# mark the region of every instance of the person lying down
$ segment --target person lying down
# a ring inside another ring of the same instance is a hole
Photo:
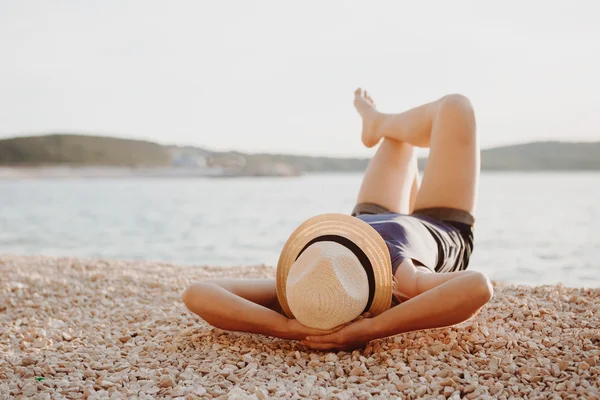
[[[364,347],[369,341],[411,331],[454,325],[470,318],[493,297],[493,290],[488,278],[480,272],[467,270],[474,243],[475,210],[480,166],[480,159],[474,111],[469,100],[461,95],[453,94],[397,114],[385,114],[378,111],[368,93],[359,89],[354,94],[354,104],[362,119],[362,143],[368,147],[379,146],[365,173],[352,214],[323,214],[308,219],[291,234],[281,251],[275,279],[212,279],[192,284],[182,295],[185,305],[209,324],[224,330],[256,333],[297,341],[310,348],[320,350],[349,350]],[[417,165],[416,147],[431,148],[421,182]]]

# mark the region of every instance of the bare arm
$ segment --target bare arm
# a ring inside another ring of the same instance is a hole
[[[425,273],[417,271],[416,287],[421,293],[407,301],[379,315],[372,319],[372,325],[373,339],[386,337],[409,331],[449,326],[465,321],[473,315],[493,297],[493,288],[485,275],[475,271],[466,271],[444,274]]]
[[[461,276],[473,274],[473,271],[461,271],[446,273],[435,273],[426,267],[422,266],[415,266],[411,259],[405,259],[398,267],[395,274],[396,288],[402,295],[402,300],[407,300],[438,286],[443,283]]]
[[[322,331],[305,327],[293,319],[289,319],[279,311],[280,307],[277,299],[274,279],[216,279],[193,284],[183,293],[183,300],[188,309],[198,315],[208,323],[221,329],[227,330],[261,334],[286,339],[292,339],[305,338],[308,334],[321,335],[334,331]]]
[[[340,349],[349,350],[364,347],[369,341],[411,331],[453,325],[469,318],[493,296],[493,290],[488,279],[481,273],[473,271],[464,271],[446,274],[434,273],[421,273],[410,263],[402,267],[407,273],[398,278],[405,277],[404,283],[399,283],[400,289],[407,293],[411,292],[415,293],[418,288],[429,289],[373,318],[367,318],[354,322],[334,333],[324,336],[310,336],[300,342],[309,348],[323,350]]]
[[[279,337],[283,335],[288,318],[267,307],[276,300],[274,284],[266,280],[224,280],[219,281],[210,281],[193,284],[183,293],[183,301],[190,310],[198,315],[211,325],[226,330],[265,334],[271,336]]]

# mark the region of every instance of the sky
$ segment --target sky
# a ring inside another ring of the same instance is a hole
[[[399,112],[453,92],[469,96],[475,108],[482,148],[539,140],[587,141],[600,140],[600,23],[600,3],[596,1],[388,1],[148,1],[107,0],[103,1],[0,1],[0,138],[53,132],[82,133],[144,139],[166,144],[193,145],[211,149],[341,156],[365,156],[374,151],[363,148],[360,139],[361,122],[352,105],[354,89],[366,87],[382,112]]]

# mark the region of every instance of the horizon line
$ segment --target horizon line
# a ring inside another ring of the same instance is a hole
[[[24,138],[65,135],[66,136],[84,136],[102,138],[106,138],[147,142],[170,147],[189,147],[216,153],[241,153],[251,155],[277,155],[300,156],[314,157],[341,158],[368,159],[368,156],[331,155],[319,154],[295,153],[276,151],[278,152],[260,151],[247,151],[235,149],[223,150],[216,150],[199,145],[166,143],[145,138],[118,136],[107,134],[72,132],[66,131],[61,132],[22,134],[16,136],[0,137],[0,141]],[[539,143],[587,144],[593,144],[600,143],[600,141],[586,140],[572,140],[547,139],[543,140],[532,140],[520,142],[512,142],[505,144],[488,147],[481,147],[480,151],[523,145]],[[428,152],[430,148],[421,148],[417,147],[418,151]]]

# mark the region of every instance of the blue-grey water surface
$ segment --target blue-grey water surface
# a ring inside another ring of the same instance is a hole
[[[288,236],[302,221],[314,215],[327,212],[348,212],[352,209],[361,180],[361,174],[309,175],[297,178],[165,179],[0,180],[0,254],[36,254],[115,259],[135,259],[196,265],[234,266],[256,264],[276,265],[280,250]],[[567,286],[600,287],[600,173],[482,173],[475,236],[475,248],[469,268],[486,272],[492,279],[514,283],[533,284],[549,284],[561,282]]]

